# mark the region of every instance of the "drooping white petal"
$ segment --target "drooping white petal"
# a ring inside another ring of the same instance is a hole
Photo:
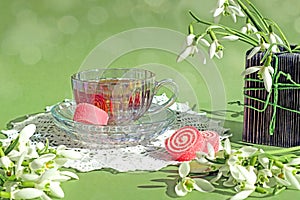
[[[259,46],[255,47],[254,47],[249,54],[248,53],[247,59],[250,59],[257,53],[261,50],[261,47]]]
[[[190,57],[190,55],[192,51],[192,47],[190,46],[188,47],[186,47],[178,56],[176,60],[176,62],[180,62],[187,58],[189,55]]]
[[[235,24],[237,21],[236,14],[232,13],[231,12],[231,16]]]
[[[285,44],[284,43],[280,37],[276,34],[274,34],[276,41],[281,44]]]
[[[251,186],[255,184],[257,180],[257,176],[255,170],[256,169],[252,166],[249,166],[249,172],[247,180],[247,184],[251,185]]]
[[[178,196],[185,196],[188,192],[184,187],[182,183],[183,182],[179,182],[175,187],[175,192],[177,195]]]
[[[274,68],[271,66],[269,66],[267,67],[270,74],[273,75],[274,73]]]
[[[39,179],[39,175],[35,174],[22,174],[21,177],[23,179],[26,181],[37,181]]]
[[[25,150],[21,155],[16,163],[15,170],[16,176],[21,176],[21,175],[23,172],[22,168],[23,170],[23,168],[22,164],[27,153]]]
[[[214,187],[210,182],[204,179],[198,178],[196,178],[192,180],[196,181],[195,182],[194,187],[195,190],[202,192],[210,192],[214,191],[215,188]]]
[[[264,83],[265,89],[268,91],[266,92],[270,92],[272,87],[272,77],[269,72],[267,67],[264,67],[263,70],[262,76]]]
[[[300,165],[300,157],[298,157],[293,159],[288,163],[286,164],[288,165]]]
[[[77,152],[73,150],[60,150],[62,151],[57,151],[57,154],[72,160],[78,160],[82,158],[82,154],[79,152]]]
[[[234,41],[238,40],[240,38],[238,36],[234,35],[228,35],[230,36],[226,36],[222,37],[223,40]]]
[[[211,183],[216,184],[217,184],[217,181],[220,180],[221,176],[222,177],[223,174],[220,170],[217,175],[218,176],[213,177],[210,181]]]
[[[37,198],[43,195],[44,192],[40,190],[33,188],[23,188],[25,189],[16,190],[12,192],[12,198],[15,199],[32,199]]]
[[[61,171],[60,174],[71,177],[72,178],[78,180],[79,179],[78,175],[72,172],[68,171]]]
[[[264,156],[258,156],[258,160],[261,165],[266,169],[269,168],[269,158],[268,158]]]
[[[248,176],[249,178],[249,173],[247,169],[245,167],[238,165],[231,165],[230,168],[231,174],[235,180],[236,179],[239,182],[247,180]]]
[[[243,157],[249,157],[256,153],[258,150],[257,148],[249,146],[244,146],[238,150],[241,151],[242,154],[240,155]]]
[[[218,16],[224,11],[224,7],[219,7],[221,8],[218,8],[214,11],[213,16],[213,17],[217,17]]]
[[[208,155],[208,157],[214,159],[215,157],[215,152],[214,148],[211,143],[207,143]]]
[[[184,162],[180,164],[179,169],[179,176],[182,178],[186,177],[189,173],[190,171],[190,166],[189,162]]]
[[[210,45],[210,44],[206,39],[202,38],[201,38],[197,41],[200,41],[204,46],[209,47]]]
[[[217,44],[215,40],[210,46],[209,51],[209,56],[211,60],[214,56],[216,52],[217,46]]]
[[[292,170],[293,172],[294,168],[286,167],[284,171],[284,173],[286,180],[290,183],[292,187],[298,190],[300,190],[300,185],[299,181],[293,173]]]
[[[63,166],[67,161],[68,163],[68,158],[64,158],[60,157],[62,158],[55,158],[55,160],[54,160],[56,164],[58,167]]]
[[[12,162],[8,156],[4,156],[0,158],[0,164],[3,168],[7,169],[13,167],[14,163]]]
[[[228,155],[231,154],[231,147],[230,140],[227,138],[224,142],[224,149],[225,151]]]
[[[52,200],[47,194],[44,193],[39,197],[43,200]]]
[[[278,183],[284,186],[289,186],[292,184],[288,181],[283,179],[276,176],[274,176],[275,179],[277,183]]]
[[[50,182],[50,187],[49,185],[50,193],[51,195],[55,197],[62,198],[64,198],[64,192],[61,187],[59,182]]]
[[[53,180],[54,177],[59,176],[59,171],[55,170],[57,169],[51,168],[53,169],[46,170],[42,175],[40,178],[39,182],[42,182],[46,180]]]
[[[243,76],[245,76],[253,73],[258,71],[263,67],[259,66],[254,66],[250,67],[245,70],[240,74]]]
[[[44,165],[45,164],[38,159],[36,159],[32,161],[29,165],[30,168],[35,171],[36,170],[37,170],[43,167]]]
[[[38,160],[37,159],[43,163],[45,163],[49,161],[54,159],[56,156],[55,154],[49,153],[50,154],[45,154],[34,160]]]
[[[223,57],[223,51],[222,50],[218,50],[215,55],[218,59],[224,58]]]
[[[194,34],[189,34],[186,38],[186,42],[187,46],[188,46],[192,45],[194,40],[195,36]]]
[[[30,124],[26,126],[21,130],[20,135],[19,142],[22,143],[26,143],[28,142],[30,137],[34,134],[36,130],[36,126],[34,124]]]
[[[251,195],[254,191],[255,190],[244,190],[242,191],[241,191],[234,195],[234,196],[229,199],[231,200],[241,200],[245,199]]]
[[[241,17],[245,17],[245,16],[240,7],[233,6],[229,6],[229,9],[236,15],[237,15]]]
[[[234,187],[236,184],[235,179],[231,176],[227,179],[228,180],[223,182],[223,186],[228,187]]]
[[[227,0],[218,0],[217,6],[220,7],[222,7],[226,1]]]

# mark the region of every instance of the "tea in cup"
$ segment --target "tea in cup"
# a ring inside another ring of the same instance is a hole
[[[109,117],[108,122],[109,125],[114,125],[130,123],[140,118],[146,112],[158,112],[168,107],[174,103],[177,97],[178,91],[178,86],[172,79],[164,79],[160,81],[155,81],[155,74],[148,70],[133,68],[112,68],[110,69],[93,69],[79,72],[71,76],[72,87],[74,98],[76,103],[88,103],[96,106],[107,112]],[[172,87],[172,95],[169,100],[159,107],[149,110],[154,96],[162,86],[168,86]]]

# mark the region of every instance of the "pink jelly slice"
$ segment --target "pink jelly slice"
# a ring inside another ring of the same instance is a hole
[[[76,107],[73,119],[75,121],[84,123],[88,124],[101,125],[107,125],[108,119],[109,118],[107,113],[103,110],[91,104],[85,103],[79,103]]]
[[[200,132],[204,137],[206,141],[206,143],[210,143],[213,147],[215,152],[218,152],[219,150],[219,144],[220,142],[219,135],[218,133],[214,131],[207,130],[205,131],[200,131]],[[207,144],[200,150],[206,153],[208,153]]]
[[[198,129],[194,127],[190,126],[186,126],[179,129],[170,137],[165,140],[165,145],[166,149],[173,158],[178,161],[188,161],[196,158],[196,153],[204,147],[206,143],[205,139]]]

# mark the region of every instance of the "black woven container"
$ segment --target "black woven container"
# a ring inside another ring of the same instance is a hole
[[[273,85],[272,91],[269,103],[265,111],[261,112],[257,111],[249,106],[259,109],[263,109],[268,93],[264,88],[264,84],[258,81],[248,80],[245,81],[244,116],[243,141],[258,144],[284,147],[299,146],[300,144],[300,88],[289,85],[282,85],[292,83],[283,76],[282,75],[279,79],[278,84]],[[300,83],[300,53],[279,53],[275,55],[278,57],[278,71],[282,71],[289,74],[296,83]],[[262,65],[260,62],[263,56],[263,53],[258,53],[250,59],[246,59],[246,68],[253,66],[258,66]],[[275,117],[275,123],[273,136],[270,133],[270,122],[272,121],[272,117]],[[257,79],[257,73],[252,73],[245,78]],[[275,99],[276,89],[278,92],[278,100],[276,104]],[[272,65],[275,69],[275,62],[273,58]],[[275,110],[277,113],[273,116]]]

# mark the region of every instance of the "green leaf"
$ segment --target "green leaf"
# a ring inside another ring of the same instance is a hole
[[[19,141],[19,135],[16,139],[11,142],[9,146],[5,149],[4,154],[7,155],[16,147]]]

